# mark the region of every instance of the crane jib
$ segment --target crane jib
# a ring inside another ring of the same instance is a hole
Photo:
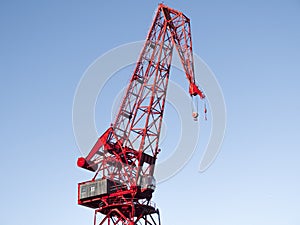
[[[155,214],[159,217],[159,212],[151,202],[152,195],[156,187],[154,172],[156,160],[159,153],[159,141],[165,104],[173,51],[174,47],[177,51],[189,84],[189,92],[192,97],[197,95],[202,99],[206,97],[198,87],[195,82],[190,20],[182,13],[159,3],[157,11],[129,83],[127,87],[116,117],[111,126],[99,138],[87,156],[78,158],[77,166],[94,172],[93,179],[78,184],[78,204],[95,209],[95,218],[98,212],[104,215],[101,225],[108,220],[108,224],[118,225],[121,220],[123,224],[135,224],[138,217],[139,222],[152,225],[160,224],[159,218],[157,223],[153,221],[149,223],[148,216]],[[94,224],[96,225],[96,218]]]

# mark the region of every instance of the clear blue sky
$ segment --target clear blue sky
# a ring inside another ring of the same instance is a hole
[[[175,177],[159,185],[154,198],[162,214],[162,224],[249,225],[300,225],[300,100],[300,0],[234,1],[168,1],[166,4],[183,12],[191,18],[194,51],[203,58],[214,72],[223,90],[227,108],[227,129],[221,152],[212,166],[204,173],[197,172],[202,151],[198,150],[188,165]],[[25,224],[38,225],[69,224],[92,225],[93,211],[76,205],[77,182],[91,178],[91,174],[76,168],[76,159],[80,154],[73,135],[72,124],[72,103],[77,84],[87,67],[98,57],[107,51],[121,44],[144,39],[158,2],[154,1],[21,1],[13,0],[0,2],[0,97],[1,109],[0,144],[1,154],[0,223],[4,225]]]

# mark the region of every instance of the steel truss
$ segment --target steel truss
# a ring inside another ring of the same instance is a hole
[[[165,104],[170,71],[174,46],[178,53],[189,84],[189,92],[191,96],[199,95],[202,99],[205,95],[200,91],[195,82],[191,33],[190,20],[182,13],[160,3],[129,84],[114,122],[98,140],[86,158],[78,158],[78,166],[95,172],[93,180],[79,184],[78,199],[79,204],[95,209],[95,215],[94,224],[97,225],[97,215],[101,214],[104,216],[99,224],[117,225],[122,224],[131,225],[135,224],[160,225],[159,212],[151,203],[152,194],[155,188],[155,180],[153,176],[157,156],[160,151],[159,146],[159,140]],[[94,191],[99,194],[93,195]],[[102,190],[105,185],[106,190]],[[99,181],[98,176],[102,181]]]

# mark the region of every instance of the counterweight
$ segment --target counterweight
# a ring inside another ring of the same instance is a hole
[[[159,140],[164,110],[173,50],[177,50],[187,79],[189,83],[189,92],[191,96],[199,95],[201,99],[205,97],[198,87],[195,82],[190,20],[182,13],[160,3],[143,47],[115,120],[103,135],[97,141],[88,156],[79,158],[77,162],[78,166],[95,172],[94,179],[78,184],[78,204],[96,209],[94,225],[98,223],[96,219],[97,213],[104,214],[100,224],[151,224],[160,224],[159,213],[154,204],[150,201],[155,188],[154,170],[157,156],[160,151],[159,146]]]

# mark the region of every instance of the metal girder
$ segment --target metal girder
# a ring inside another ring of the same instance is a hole
[[[195,82],[190,20],[182,13],[160,3],[143,47],[116,117],[110,128],[99,138],[87,157],[78,159],[77,166],[96,172],[92,180],[78,184],[78,204],[92,208],[96,208],[94,224],[97,224],[97,216],[100,212],[104,217],[99,224],[117,225],[122,224],[131,225],[135,224],[160,225],[159,213],[157,209],[151,205],[152,194],[155,188],[155,180],[153,176],[156,159],[159,152],[159,141],[165,104],[173,51],[175,47],[181,61],[187,79],[189,83],[189,92],[191,96],[199,95],[201,99],[205,97]],[[154,215],[158,216],[158,221],[154,219]],[[105,184],[105,190],[100,186]],[[101,182],[97,177],[105,180]]]

